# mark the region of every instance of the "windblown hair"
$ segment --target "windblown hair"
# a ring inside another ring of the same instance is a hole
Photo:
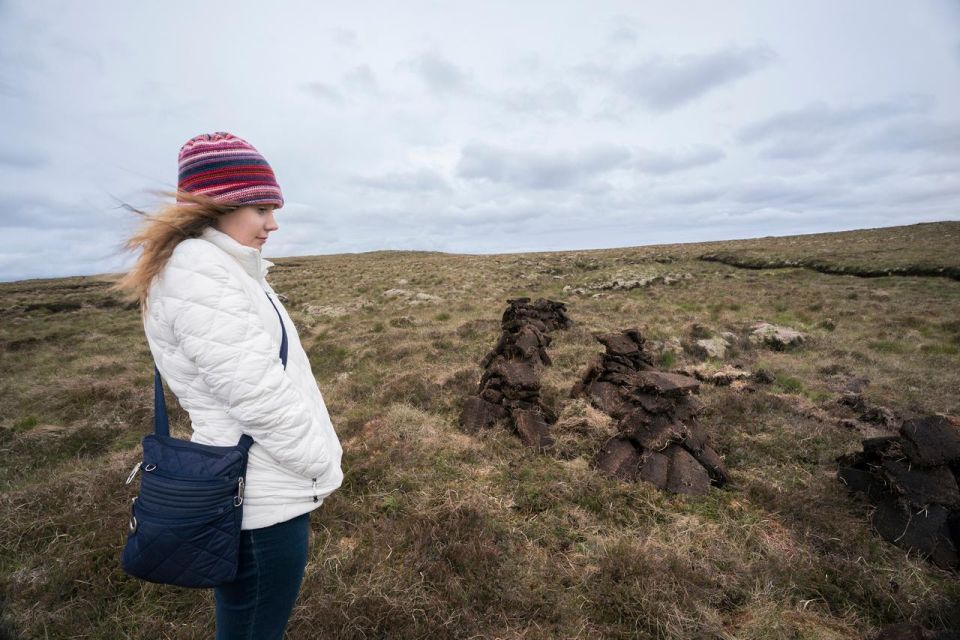
[[[134,266],[108,289],[119,293],[126,303],[139,302],[141,311],[145,313],[148,292],[153,279],[161,272],[178,244],[188,238],[199,237],[205,228],[212,225],[216,219],[233,211],[242,205],[234,203],[217,202],[208,197],[186,192],[163,192],[159,195],[178,197],[179,201],[163,206],[152,215],[131,207],[126,208],[146,217],[139,229],[123,243],[123,248],[132,252],[142,250]]]

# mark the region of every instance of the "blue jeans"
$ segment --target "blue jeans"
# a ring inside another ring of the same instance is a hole
[[[216,640],[281,640],[300,589],[307,558],[309,525],[309,512],[287,521],[263,528],[242,531],[238,572],[235,580],[214,589],[216,608]]]

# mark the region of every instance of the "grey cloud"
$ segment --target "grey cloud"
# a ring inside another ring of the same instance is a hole
[[[609,82],[616,82],[618,76],[615,70],[608,66],[592,62],[586,62],[573,66],[570,70],[573,75],[583,81],[588,83]]]
[[[760,142],[788,134],[800,136],[817,136],[846,130],[850,128],[927,109],[930,103],[929,99],[921,96],[911,96],[895,100],[872,103],[856,107],[844,108],[832,108],[821,102],[813,103],[799,109],[780,113],[745,127],[738,133],[738,138],[741,142],[750,143]]]
[[[781,179],[769,179],[748,183],[736,189],[732,196],[735,201],[748,204],[769,206],[806,204],[823,195],[819,186],[813,187],[809,185]]]
[[[447,94],[459,91],[465,88],[468,82],[468,74],[452,63],[433,51],[422,53],[414,58],[402,63],[400,67],[409,69],[416,74],[430,91],[435,94]]]
[[[380,88],[374,73],[368,65],[361,65],[344,74],[343,79],[343,84],[349,89],[372,95],[378,95],[380,92]]]
[[[796,177],[782,178],[760,178],[743,183],[729,193],[727,199],[732,203],[749,208],[788,208],[811,212],[830,210],[841,210],[871,205],[879,196],[879,191],[871,185],[863,189],[850,176],[839,174],[825,178],[801,179]]]
[[[444,177],[435,171],[426,168],[413,171],[389,173],[378,176],[354,178],[353,182],[360,186],[386,191],[398,191],[403,192],[442,191],[447,192],[451,190],[450,186]]]
[[[505,225],[517,226],[533,221],[544,216],[548,213],[548,209],[538,203],[521,199],[515,201],[505,202],[485,202],[458,207],[449,217],[449,223],[462,226],[473,227],[495,224],[500,226]],[[448,221],[445,216],[438,226],[442,228],[447,225]]]
[[[865,151],[900,153],[921,151],[947,155],[960,155],[960,122],[932,122],[919,120],[891,125],[863,142],[858,148]]]
[[[339,45],[349,48],[354,48],[358,46],[358,39],[356,34],[353,30],[339,28],[335,28],[330,30],[331,39]]]
[[[329,103],[339,106],[343,104],[345,100],[341,92],[337,89],[329,84],[318,82],[312,82],[301,85],[302,89],[311,95],[319,98]]]
[[[885,199],[889,203],[912,204],[941,201],[949,205],[953,205],[960,200],[960,182],[954,180],[945,184],[937,183],[930,184],[910,185],[903,188],[897,193]]]
[[[620,15],[610,20],[610,29],[608,35],[608,40],[615,45],[632,45],[637,43],[638,39],[638,33],[631,20],[627,16]]]
[[[757,71],[771,62],[775,57],[774,52],[766,45],[747,48],[730,48],[704,55],[692,55],[655,58],[633,66],[621,74],[617,85],[620,92],[654,110],[661,111],[669,110],[694,100],[712,90]]]
[[[811,103],[799,109],[780,113],[742,128],[737,135],[738,141],[750,145],[761,145],[760,157],[775,160],[801,160],[821,157],[841,145],[848,146],[875,125],[929,110],[933,100],[925,96],[910,95],[895,99],[850,107],[832,107],[821,102]]]
[[[766,146],[759,154],[762,158],[774,160],[797,160],[817,158],[830,151],[837,144],[837,139],[832,137],[816,136],[805,137],[799,136],[786,136],[777,142]]]
[[[533,115],[548,116],[555,114],[566,115],[576,115],[580,112],[578,95],[567,85],[559,82],[552,82],[535,89],[527,89],[511,92],[505,92],[496,99],[502,107],[513,112]]]
[[[716,163],[725,157],[723,151],[717,147],[703,145],[686,150],[673,152],[641,151],[637,153],[634,163],[640,170],[647,173],[661,175]]]
[[[61,36],[57,36],[50,39],[49,45],[53,48],[59,50],[72,60],[84,59],[99,72],[103,71],[105,67],[105,63],[104,58],[100,51],[94,47],[84,45],[72,39]]]
[[[91,202],[87,199],[82,199],[76,202],[61,202],[42,195],[5,193],[3,197],[4,206],[0,208],[0,226],[42,230],[59,229],[58,230],[107,228],[133,218],[134,214],[123,211],[119,206]]]
[[[380,88],[374,73],[367,65],[359,65],[342,75],[341,81],[338,86],[328,83],[316,81],[302,84],[300,88],[310,95],[335,106],[342,106],[348,102],[348,95],[362,94],[369,96],[377,96],[381,94]]]
[[[665,202],[672,204],[690,205],[716,201],[728,191],[724,188],[713,186],[702,186],[700,187],[685,187],[677,189],[662,191],[656,194],[657,198]]]
[[[31,169],[44,167],[49,164],[49,158],[45,156],[30,150],[12,149],[0,149],[0,166],[12,167],[18,169]]]
[[[464,178],[483,179],[499,183],[505,183],[537,189],[555,189],[573,186],[587,179],[624,165],[630,158],[630,153],[624,148],[611,145],[596,146],[573,152],[536,152],[518,151],[478,144],[464,146],[456,174]]]

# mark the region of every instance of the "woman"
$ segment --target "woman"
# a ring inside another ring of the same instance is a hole
[[[215,588],[217,639],[282,637],[300,587],[306,563],[310,512],[342,484],[343,476],[340,465],[342,450],[295,327],[265,277],[272,263],[261,258],[261,248],[278,226],[274,215],[284,202],[272,168],[251,144],[229,133],[221,132],[193,137],[180,150],[177,201],[151,217],[126,244],[129,250],[143,249],[135,266],[114,287],[140,303],[147,340],[159,372],[192,420],[192,441],[213,445],[235,445],[243,433],[253,437],[247,468],[239,567],[236,581]],[[282,333],[278,310],[288,337],[288,361],[285,369],[278,355]]]

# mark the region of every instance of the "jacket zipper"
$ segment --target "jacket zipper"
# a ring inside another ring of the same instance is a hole
[[[317,495],[317,480],[314,476],[314,478],[312,478],[313,484],[313,494],[314,492],[313,501],[315,503],[319,501],[319,499]]]

